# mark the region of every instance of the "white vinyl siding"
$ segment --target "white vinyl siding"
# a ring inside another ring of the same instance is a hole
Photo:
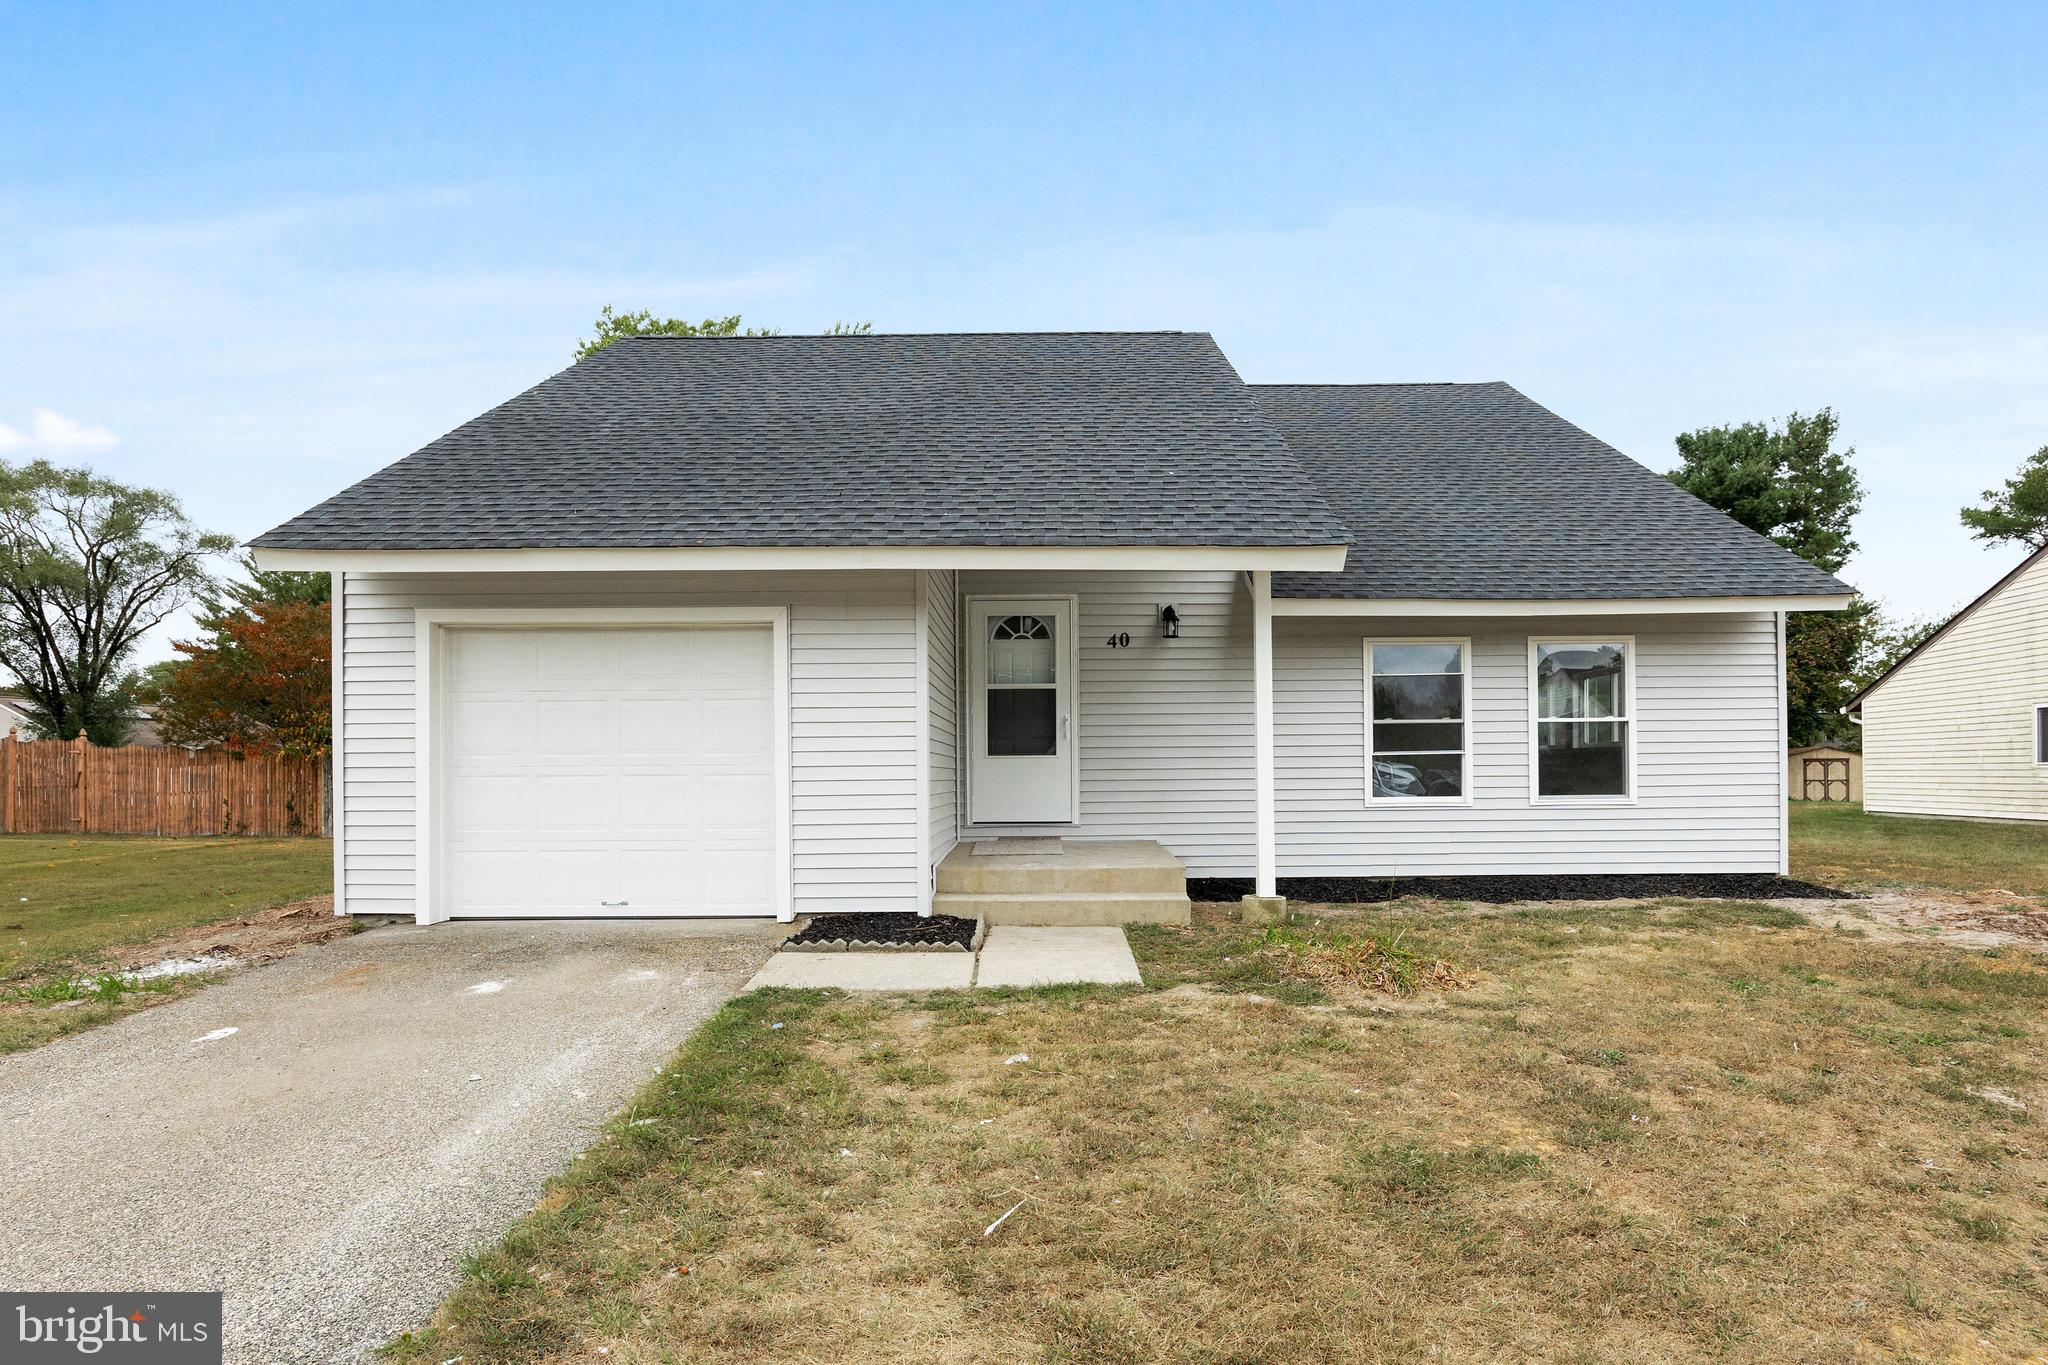
[[[347,575],[341,660],[344,749],[342,878],[350,912],[413,915],[415,876],[414,612],[416,608],[782,606],[789,607],[793,897],[797,911],[916,908],[922,874],[916,863],[919,839],[917,717],[925,699],[917,693],[915,593],[909,572],[836,572],[805,573],[670,573]]]
[[[1774,871],[1778,868],[1783,781],[1778,741],[1776,621],[1768,612],[1664,617],[1408,620],[1282,618],[1276,624],[1276,698],[1279,871],[1283,877],[1721,871]],[[1470,637],[1469,807],[1367,801],[1367,735],[1361,706],[1365,640],[1454,635]],[[1530,797],[1530,641],[1597,636],[1635,639],[1631,710],[1636,732],[1636,801],[1630,805],[1578,806],[1534,803]]]
[[[972,836],[1066,834],[1070,837],[1155,840],[1184,861],[1191,876],[1248,876],[1254,860],[1251,602],[1242,574],[1223,572],[972,572],[959,574],[962,594],[1006,597],[1078,595],[1079,819],[1070,825],[974,825]],[[1162,639],[1157,609],[1172,603],[1180,613],[1180,639]],[[1126,632],[1129,648],[1110,648],[1107,640]]]
[[[2048,703],[2048,556],[2027,567],[1896,672],[1862,702],[1864,807],[1871,812],[2023,820],[2048,820],[2048,768],[2036,762],[2035,708]]]
[[[958,837],[960,792],[958,731],[959,689],[959,612],[958,573],[951,571],[926,571],[928,686],[927,760],[929,771],[929,802],[930,860],[934,867],[955,846]]]

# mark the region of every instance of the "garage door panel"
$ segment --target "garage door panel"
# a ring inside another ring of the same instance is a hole
[[[617,825],[621,807],[618,775],[614,773],[579,773],[550,771],[531,779],[538,798],[537,828],[552,839],[571,833],[598,833],[608,837]]]
[[[542,909],[555,913],[593,913],[603,908],[604,901],[621,899],[618,871],[618,850],[609,846],[572,847],[550,846],[536,849],[533,856],[535,891]]]
[[[764,850],[711,850],[702,855],[703,882],[702,895],[706,904],[723,908],[726,913],[764,912],[772,909],[762,888],[772,885],[772,852]]]
[[[538,809],[535,784],[528,780],[508,780],[496,775],[465,774],[452,777],[449,785],[448,822],[451,837],[457,840],[476,834],[516,834],[530,836],[536,832]]]
[[[759,627],[451,629],[442,681],[448,741],[441,749],[445,807],[443,877],[450,913],[456,916],[774,914],[776,823],[772,632]]]
[[[694,668],[706,688],[734,687],[746,691],[755,691],[759,680],[767,675],[772,659],[772,641],[766,631],[729,629],[699,632],[696,641]]]
[[[540,689],[572,692],[615,691],[618,685],[616,632],[595,630],[540,630],[528,632],[539,639],[535,683]]]
[[[537,751],[548,757],[603,758],[619,752],[617,701],[609,699],[543,697],[537,700],[535,722],[538,738]]]
[[[685,774],[665,775],[628,774],[620,779],[619,828],[629,834],[678,835],[688,838],[698,835],[704,827],[705,791],[701,780]]]
[[[479,760],[498,759],[523,759],[535,750],[534,704],[532,700],[472,697],[457,698],[450,708],[450,760],[457,767]]]
[[[648,630],[619,632],[615,639],[616,675],[620,684],[629,689],[667,690],[676,679],[698,672],[699,638],[722,632],[698,629],[690,631]]]
[[[453,695],[495,691],[518,693],[528,691],[534,685],[538,633],[523,631],[460,631],[452,633],[448,653]]]
[[[763,775],[730,775],[708,774],[702,779],[704,826],[706,833],[729,837],[740,831],[772,831],[774,814],[773,783]]]
[[[620,861],[622,895],[635,913],[685,913],[697,907],[700,914],[706,912],[702,895],[702,852],[697,850],[629,848],[622,850]]]
[[[696,698],[664,698],[627,697],[619,702],[619,720],[624,749],[631,755],[693,757],[702,749],[705,725],[702,702]]]
[[[772,730],[772,701],[767,697],[706,698],[703,704],[703,728],[706,755],[757,755],[765,759],[769,753]]]
[[[448,873],[450,887],[454,889],[452,913],[458,915],[483,915],[523,912],[533,896],[532,856],[530,851],[515,849],[480,849],[458,845],[450,850]]]

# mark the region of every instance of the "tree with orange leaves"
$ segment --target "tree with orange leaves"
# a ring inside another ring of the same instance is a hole
[[[210,602],[200,621],[209,639],[173,643],[181,658],[152,670],[147,693],[156,705],[155,719],[162,737],[174,744],[301,757],[324,757],[331,751],[331,645],[324,575],[274,575],[254,572],[251,585],[232,585],[227,601]],[[320,583],[265,583],[267,578],[320,580]]]

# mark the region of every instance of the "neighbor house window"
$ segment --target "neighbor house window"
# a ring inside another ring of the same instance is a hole
[[[1461,640],[1368,641],[1366,648],[1369,793],[1374,801],[1430,800],[1464,802],[1468,792],[1468,642]]]
[[[2035,706],[2034,711],[2034,733],[2035,763],[2048,766],[2048,706]]]
[[[1632,643],[1625,639],[1531,642],[1534,746],[1533,795],[1538,798],[1629,798],[1632,794]]]

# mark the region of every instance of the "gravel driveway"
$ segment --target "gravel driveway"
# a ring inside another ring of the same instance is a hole
[[[697,1025],[746,982],[787,928],[756,921],[462,923],[375,929],[245,973],[193,996],[0,1062],[0,1284],[10,1289],[224,1289],[229,1361],[360,1361],[389,1336],[420,1324],[452,1281],[460,1254],[495,1237]]]

